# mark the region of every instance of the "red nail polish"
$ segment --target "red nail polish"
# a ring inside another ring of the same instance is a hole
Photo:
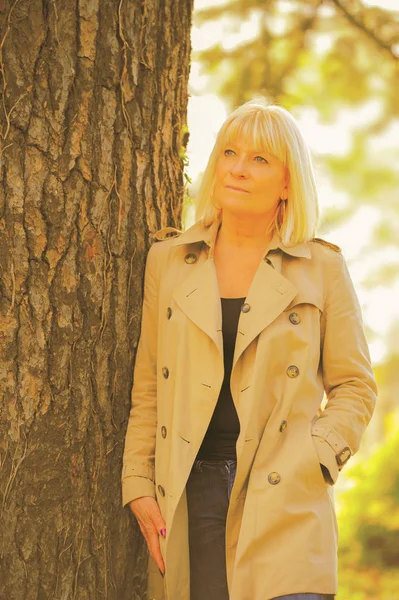
[[[166,529],[164,528],[160,530],[161,535],[164,537],[166,536]]]

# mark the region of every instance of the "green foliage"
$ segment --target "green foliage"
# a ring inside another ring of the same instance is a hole
[[[399,260],[397,260],[390,264],[385,264],[377,268],[369,273],[367,279],[364,283],[365,287],[372,288],[379,286],[389,285],[391,282],[397,278],[399,271]]]
[[[181,131],[181,142],[179,150],[179,156],[184,166],[184,172],[183,170],[184,180],[184,193],[182,213],[182,222],[185,223],[187,219],[187,215],[192,211],[194,204],[194,200],[189,194],[189,185],[192,181],[187,172],[187,168],[189,165],[189,158],[186,151],[189,137],[189,129],[187,124],[183,124]]]
[[[255,15],[259,25],[259,34],[251,40],[242,43],[232,50],[226,49],[218,42],[210,48],[195,55],[201,62],[207,74],[213,73],[218,75],[217,87],[219,91],[233,107],[258,93],[286,102],[299,100],[299,104],[305,103],[314,105],[327,117],[334,118],[334,111],[346,103],[350,105],[362,103],[366,97],[373,93],[385,99],[385,110],[387,119],[398,114],[398,107],[393,94],[388,92],[394,88],[398,73],[398,57],[393,50],[399,39],[399,28],[394,13],[375,7],[364,6],[359,0],[350,2],[351,12],[343,7],[343,2],[310,2],[306,0],[295,0],[290,3],[266,0],[235,0],[222,5],[195,12],[194,23],[198,26],[206,22],[223,19],[226,31],[233,25],[237,29],[246,20]],[[321,42],[329,37],[330,48],[323,51]],[[246,74],[247,86],[243,89],[242,80]],[[309,96],[302,94],[307,89]]]
[[[187,145],[189,137],[189,129],[187,124],[183,124],[181,131],[181,143],[179,149],[179,157],[183,163],[184,169],[183,174],[184,178],[185,196],[187,192],[187,185],[193,183],[187,172],[187,168],[189,165],[189,159],[187,153]]]
[[[389,205],[394,200],[399,206],[399,198],[394,194],[391,199],[389,193],[399,185],[399,172],[394,167],[394,162],[399,159],[399,151],[387,153],[381,152],[376,154],[370,141],[362,130],[353,133],[353,142],[351,151],[346,156],[327,156],[325,160],[330,169],[335,175],[335,185],[350,193],[354,198],[361,197],[363,203],[369,200],[374,202],[378,194],[382,202],[386,201]],[[353,165],[357,165],[354,171]]]
[[[399,588],[399,463],[397,459],[399,452],[398,418],[391,416],[390,421],[391,432],[383,444],[368,460],[353,467],[347,475],[354,485],[351,489],[341,495],[340,501],[342,508],[339,514],[340,536],[340,598],[355,600],[392,600],[397,597],[393,592]]]
[[[396,229],[393,229],[392,224],[388,224],[385,220],[375,228],[374,233],[374,237],[375,241],[378,245],[387,244],[391,244],[396,246],[399,238],[399,223],[396,223]]]
[[[323,219],[322,223],[320,227],[320,234],[323,235],[337,227],[344,221],[348,219],[355,213],[355,208],[352,204],[343,208],[333,207],[326,209],[323,215]]]

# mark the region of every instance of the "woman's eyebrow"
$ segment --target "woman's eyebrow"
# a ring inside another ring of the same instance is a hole
[[[271,157],[272,155],[267,151],[263,149],[260,149],[256,150],[251,151],[256,154],[261,154],[266,155]]]

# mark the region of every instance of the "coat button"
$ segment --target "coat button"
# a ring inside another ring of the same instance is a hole
[[[169,377],[169,371],[167,367],[163,367],[162,370],[163,377],[166,379]]]
[[[286,372],[287,372],[288,377],[292,378],[296,378],[299,374],[299,370],[297,366],[293,365],[292,365],[288,367]]]
[[[299,314],[295,312],[294,312],[290,314],[289,317],[290,322],[295,325],[300,323],[301,319]]]
[[[167,310],[167,319],[170,319],[172,315],[172,311],[171,307],[168,307]]]
[[[285,420],[283,420],[280,425],[279,431],[282,433],[283,432],[284,432],[287,427],[287,421]]]
[[[165,492],[164,488],[160,485],[158,485],[158,489],[159,493],[163,496],[165,496]]]
[[[162,426],[161,429],[161,434],[163,438],[166,438],[167,434],[167,430],[165,426]]]
[[[268,479],[269,483],[273,485],[274,485],[278,484],[281,480],[281,479],[280,475],[276,472],[273,472],[269,474]]]
[[[195,263],[197,259],[197,255],[193,253],[188,253],[185,257],[185,262],[189,264]]]
[[[251,307],[248,303],[244,303],[241,307],[241,311],[244,313],[246,313],[250,311]]]

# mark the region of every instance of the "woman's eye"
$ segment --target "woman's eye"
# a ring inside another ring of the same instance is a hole
[[[264,158],[260,156],[256,156],[255,159],[255,161],[260,162],[267,162],[265,158],[264,160]]]
[[[230,149],[226,149],[224,152],[225,156],[232,156],[234,153],[234,151]]]

